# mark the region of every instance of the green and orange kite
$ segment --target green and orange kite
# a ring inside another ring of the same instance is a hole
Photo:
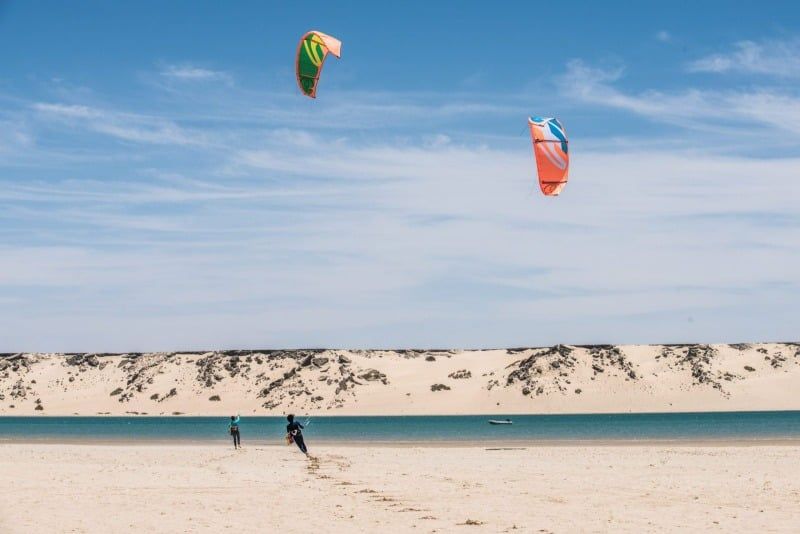
[[[320,75],[326,58],[329,53],[339,58],[341,53],[341,41],[324,33],[312,30],[303,35],[298,46],[296,65],[297,82],[303,94],[315,99]]]

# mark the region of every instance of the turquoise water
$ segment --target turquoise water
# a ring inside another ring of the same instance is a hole
[[[308,441],[373,442],[407,442],[468,441],[491,442],[610,440],[743,440],[800,439],[800,411],[775,411],[771,412],[716,412],[702,413],[474,416],[313,417],[305,432]],[[22,442],[43,440],[84,441],[155,441],[166,440],[203,442],[228,439],[227,428],[228,419],[223,417],[0,417],[0,441]],[[243,417],[241,425],[242,441],[280,442],[284,437],[286,420],[282,417]],[[488,419],[503,419],[510,416],[514,425],[493,426],[488,424]]]

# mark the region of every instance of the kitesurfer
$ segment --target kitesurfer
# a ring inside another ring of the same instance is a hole
[[[291,442],[293,441],[304,454],[308,455],[307,447],[306,447],[302,433],[303,425],[295,421],[293,414],[288,414],[287,419],[288,423],[286,428],[287,430],[287,441]]]
[[[239,427],[240,421],[240,415],[230,417],[229,431],[233,439],[235,449],[241,448],[240,437],[240,431]]]

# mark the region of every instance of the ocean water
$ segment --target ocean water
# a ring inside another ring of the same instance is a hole
[[[800,411],[774,411],[770,412],[723,412],[634,414],[450,416],[331,416],[311,418],[305,432],[307,440],[317,442],[483,442],[496,444],[541,441],[589,441],[684,440],[688,441],[800,439]],[[48,440],[103,442],[120,440],[203,442],[229,439],[227,432],[228,419],[224,417],[60,417],[35,416],[31,417],[0,417],[0,442],[30,442]],[[250,441],[282,443],[286,422],[283,417],[245,417],[241,421],[242,442]],[[489,419],[507,419],[513,419],[513,425],[496,426],[488,424]],[[299,416],[301,423],[308,418]]]

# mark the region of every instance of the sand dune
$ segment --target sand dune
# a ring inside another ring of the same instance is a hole
[[[252,447],[236,452],[223,446],[71,445],[38,445],[0,445],[0,531],[6,533],[49,532],[488,532],[796,532],[800,473],[799,446],[602,446],[530,447],[511,450],[488,450],[482,447],[316,447],[317,460],[308,462],[292,447]]]
[[[567,346],[489,350],[294,350],[121,354],[0,354],[0,415],[188,414],[202,415],[245,414],[277,414],[293,411],[308,414],[407,414],[620,412],[800,409],[800,343],[725,345]]]

